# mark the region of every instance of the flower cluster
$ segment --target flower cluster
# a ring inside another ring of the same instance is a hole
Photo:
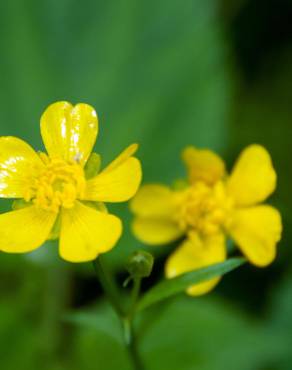
[[[98,132],[98,119],[95,110],[87,104],[78,104],[74,106],[67,102],[58,102],[49,106],[41,117],[41,134],[48,154],[35,152],[27,143],[15,137],[0,137],[0,198],[23,199],[20,208],[0,215],[0,249],[5,252],[18,253],[29,252],[39,247],[51,236],[60,238],[59,251],[62,258],[73,263],[93,260],[101,253],[109,251],[117,242],[122,232],[122,225],[119,218],[108,213],[104,202],[120,202],[127,201],[137,192],[141,179],[141,166],[139,160],[133,156],[138,148],[135,143],[126,149],[111,163],[100,172],[91,164],[96,162],[91,154]]]
[[[145,185],[136,193],[140,184],[142,175],[140,162],[134,155],[137,149],[136,143],[131,145],[100,172],[100,156],[92,152],[98,132],[98,118],[93,108],[85,103],[74,106],[67,102],[58,102],[49,106],[42,115],[40,124],[42,136],[47,153],[35,152],[27,143],[15,137],[0,137],[0,197],[16,199],[14,210],[0,215],[0,249],[5,252],[18,253],[29,252],[39,247],[49,238],[59,238],[59,253],[63,259],[73,262],[92,261],[100,254],[111,250],[121,236],[122,228],[121,220],[108,212],[104,202],[125,202],[135,196],[131,202],[131,209],[134,214],[133,231],[137,238],[149,245],[158,245],[179,241],[179,246],[167,259],[165,271],[168,278],[172,278],[182,273],[224,261],[227,257],[227,239],[232,239],[249,261],[256,266],[262,267],[272,263],[276,254],[276,245],[281,236],[282,226],[280,213],[273,207],[262,203],[276,188],[276,174],[269,154],[265,148],[259,145],[251,145],[242,152],[230,175],[228,175],[223,160],[212,151],[187,147],[182,154],[188,173],[188,179],[173,187],[156,184]],[[219,281],[220,277],[188,287],[187,292],[191,295],[201,295],[211,290]]]
[[[171,278],[188,271],[223,261],[227,258],[227,237],[231,238],[251,263],[259,267],[268,265],[274,260],[276,252],[276,243],[280,240],[282,228],[280,213],[273,207],[262,203],[276,188],[276,174],[269,153],[261,145],[251,145],[242,152],[230,175],[226,173],[225,165],[221,158],[213,152],[208,150],[200,150],[193,147],[187,147],[183,152],[182,156],[188,172],[188,180],[177,189],[158,184],[143,185],[131,203],[131,208],[135,216],[133,223],[133,231],[137,238],[149,245],[165,244],[182,239],[180,245],[168,258],[165,269],[167,277]],[[200,295],[209,291],[216,285],[220,278],[216,278],[209,281],[194,285],[188,288],[187,292],[191,295]]]

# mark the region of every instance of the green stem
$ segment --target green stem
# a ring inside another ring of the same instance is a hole
[[[122,323],[124,334],[124,338],[127,349],[128,352],[132,362],[133,368],[133,369],[138,370],[144,370],[137,348],[137,343],[133,328],[133,321],[128,318],[123,318]]]
[[[129,311],[125,313],[120,303],[120,298],[115,284],[108,272],[104,267],[100,257],[99,257],[93,262],[94,268],[105,293],[107,297],[117,314],[121,321],[125,344],[126,346],[133,365],[133,369],[138,370],[142,370],[144,369],[139,356],[137,349],[136,339],[134,334],[133,325],[133,321],[135,313],[136,304],[139,296],[141,283],[141,279],[134,279],[134,283]]]
[[[133,287],[131,299],[131,304],[129,310],[128,316],[131,321],[133,320],[136,308],[137,302],[139,297],[141,286],[141,278],[134,278],[133,283]]]
[[[139,357],[137,347],[135,335],[133,328],[133,322],[135,314],[136,306],[139,297],[141,285],[141,278],[134,278],[133,283],[133,288],[131,298],[131,302],[128,313],[127,317],[125,318],[123,322],[125,342],[127,346],[128,352],[132,360],[135,370],[143,370],[143,366]]]
[[[62,348],[65,341],[67,344],[67,332],[60,318],[69,303],[70,281],[71,278],[70,271],[60,266],[53,267],[49,266],[46,271],[46,285],[44,301],[44,316],[42,324],[42,338],[40,342],[39,359],[39,366],[45,369],[50,369],[55,368],[56,364],[67,361],[66,355],[67,355],[66,351]]]
[[[98,257],[97,259],[93,261],[93,265],[96,273],[98,277],[99,281],[102,286],[103,289],[106,294],[108,299],[118,315],[120,317],[124,316],[124,312],[122,307],[120,303],[120,299],[118,291],[116,286],[110,275],[109,276],[108,271],[104,266],[101,260],[101,257]]]

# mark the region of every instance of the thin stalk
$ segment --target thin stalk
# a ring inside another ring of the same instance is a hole
[[[137,346],[137,342],[134,331],[133,327],[133,323],[135,312],[137,302],[139,297],[141,286],[141,278],[134,278],[133,283],[133,287],[131,297],[131,301],[127,316],[124,320],[123,324],[124,328],[124,333],[125,341],[129,354],[132,359],[133,365],[135,370],[143,370],[143,366],[138,353]]]
[[[38,357],[39,365],[46,369],[50,369],[61,363],[67,363],[67,351],[62,349],[65,341],[68,344],[67,332],[60,318],[69,302],[70,284],[71,275],[69,270],[60,266],[53,267],[48,266],[45,277],[46,281],[46,286],[44,300],[44,307],[42,327],[42,339],[40,342],[39,359]]]
[[[137,342],[133,328],[133,321],[128,318],[124,318],[122,321],[123,330],[124,334],[124,338],[126,346],[129,356],[131,359],[133,367],[133,369],[138,370],[144,370],[144,367],[141,361],[138,351],[137,346]]]
[[[108,271],[104,266],[101,260],[101,257],[98,257],[97,259],[93,261],[93,265],[96,273],[98,277],[100,283],[108,299],[119,317],[123,317],[124,315],[124,311],[120,302],[121,301],[115,284],[111,277],[108,273]]]
[[[104,266],[99,256],[93,263],[94,268],[99,280],[108,299],[120,319],[122,327],[125,344],[131,360],[132,361],[133,369],[138,370],[145,370],[142,364],[138,353],[137,348],[136,340],[133,328],[133,322],[135,311],[137,301],[139,296],[141,283],[141,279],[134,279],[133,289],[132,291],[130,308],[126,314],[123,308],[120,303],[120,299],[118,291],[116,286],[110,275],[109,276],[108,271]]]
[[[128,316],[131,321],[133,320],[135,312],[138,299],[140,294],[141,284],[141,278],[134,278],[133,282],[133,286],[131,298],[131,304],[129,310]]]

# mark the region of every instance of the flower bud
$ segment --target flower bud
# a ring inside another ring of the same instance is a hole
[[[154,260],[153,256],[149,253],[145,251],[141,250],[137,251],[135,251],[129,258],[127,263],[126,268],[130,275],[133,279],[138,278],[142,278],[150,276],[150,275],[152,271]]]

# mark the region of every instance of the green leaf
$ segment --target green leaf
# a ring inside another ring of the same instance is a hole
[[[274,285],[272,290],[270,293],[270,305],[266,319],[266,331],[273,334],[271,335],[277,336],[277,343],[281,344],[282,352],[277,364],[279,369],[283,370],[287,370],[291,369],[292,355],[291,351],[292,331],[292,319],[291,315],[292,309],[292,298],[291,294],[292,288],[292,270],[290,270]]]
[[[152,288],[142,298],[138,304],[138,310],[142,310],[154,304],[178,293],[185,291],[190,285],[200,283],[222,275],[233,270],[241,265],[246,262],[245,258],[232,258],[224,262],[216,264],[203,268],[180,275],[174,279],[165,280]]]
[[[68,313],[64,315],[63,320],[74,325],[89,329],[95,330],[109,337],[116,342],[123,345],[123,340],[121,326],[118,318],[108,303],[94,307],[94,310],[82,310]]]
[[[240,309],[235,303],[214,294],[195,299],[183,295],[175,298],[164,304],[154,306],[150,309],[142,312],[142,321],[139,326],[139,346],[144,365],[147,370],[159,370],[163,369],[172,370],[217,370],[234,369],[238,370],[281,369],[283,367],[274,367],[275,361],[282,352],[282,345],[275,333],[266,331],[261,322],[254,317],[249,315],[246,309]],[[291,368],[291,363],[287,370]]]
[[[72,354],[72,358],[74,365],[70,370],[88,370],[95,369],[112,370],[116,369],[125,370],[131,370],[130,360],[125,347],[120,323],[118,318],[109,304],[105,302],[101,303],[86,310],[77,311],[68,313],[64,318],[66,322],[75,325],[74,331],[75,333],[75,346]]]

